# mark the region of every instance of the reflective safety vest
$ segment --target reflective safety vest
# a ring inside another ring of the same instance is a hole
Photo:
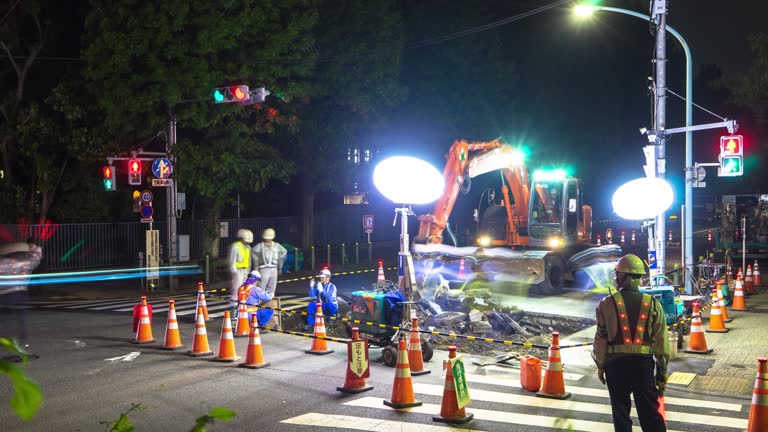
[[[622,344],[608,345],[608,353],[637,354],[651,355],[653,352],[651,345],[643,345],[643,338],[646,328],[651,303],[653,299],[651,295],[643,293],[642,302],[636,327],[631,332],[625,303],[623,297],[620,292],[616,292],[613,296],[619,316],[619,322],[622,338]]]
[[[243,243],[238,241],[237,243],[238,247],[238,256],[239,260],[236,261],[235,266],[237,268],[243,268],[247,269],[250,268],[250,248],[245,246]]]

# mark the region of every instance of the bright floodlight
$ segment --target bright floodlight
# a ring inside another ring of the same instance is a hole
[[[653,218],[668,209],[672,204],[674,197],[674,193],[670,184],[665,180],[658,178],[640,178],[626,183],[618,188],[614,194],[612,202],[615,211],[620,217],[631,220],[639,220]]]
[[[373,181],[378,190],[386,197],[396,203],[409,204],[425,204],[435,201],[443,193],[444,185],[443,176],[433,166],[422,160],[413,157],[395,156],[384,160],[377,165],[373,174]]]
[[[576,6],[575,5],[574,11],[577,16],[587,18],[585,17],[590,17],[594,12],[595,11],[595,7],[589,4],[580,4]]]

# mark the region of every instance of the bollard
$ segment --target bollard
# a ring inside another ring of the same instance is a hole
[[[342,266],[346,265],[347,262],[346,257],[346,250],[345,243],[341,243],[341,264]]]
[[[316,269],[315,262],[315,247],[313,244],[310,249],[311,253],[311,269],[314,271]]]
[[[674,270],[673,279],[673,285],[676,286],[680,286],[680,267],[678,263],[675,263],[674,266],[675,272]]]
[[[299,250],[298,248],[294,248],[294,263],[295,271],[297,272],[299,271],[299,267],[298,254]]]
[[[355,264],[358,265],[359,265],[359,242],[355,242]]]
[[[209,284],[210,282],[210,255],[206,254],[205,257],[205,284]]]
[[[329,243],[327,246],[327,257],[325,265],[327,265],[329,268],[331,264],[331,246]]]

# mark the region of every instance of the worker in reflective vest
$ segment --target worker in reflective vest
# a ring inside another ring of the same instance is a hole
[[[230,274],[230,295],[231,317],[237,317],[239,300],[238,295],[239,289],[247,279],[251,268],[251,251],[250,244],[253,240],[253,233],[249,230],[240,228],[237,232],[237,239],[230,247],[228,259]]]
[[[615,286],[619,291],[602,299],[596,310],[597,327],[593,348],[593,357],[597,367],[599,380],[608,386],[615,432],[632,431],[630,393],[634,399],[642,431],[665,432],[667,427],[659,410],[658,396],[664,392],[667,379],[667,366],[670,354],[665,315],[661,303],[650,295],[641,293],[639,289],[641,279],[646,273],[645,265],[639,257],[630,254],[621,258],[616,265]]]

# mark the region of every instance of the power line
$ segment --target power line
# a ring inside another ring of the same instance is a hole
[[[16,0],[16,2],[12,5],[11,6],[8,11],[3,17],[4,18],[0,19],[0,25],[2,25],[11,13],[15,8],[21,1],[22,0]]]

